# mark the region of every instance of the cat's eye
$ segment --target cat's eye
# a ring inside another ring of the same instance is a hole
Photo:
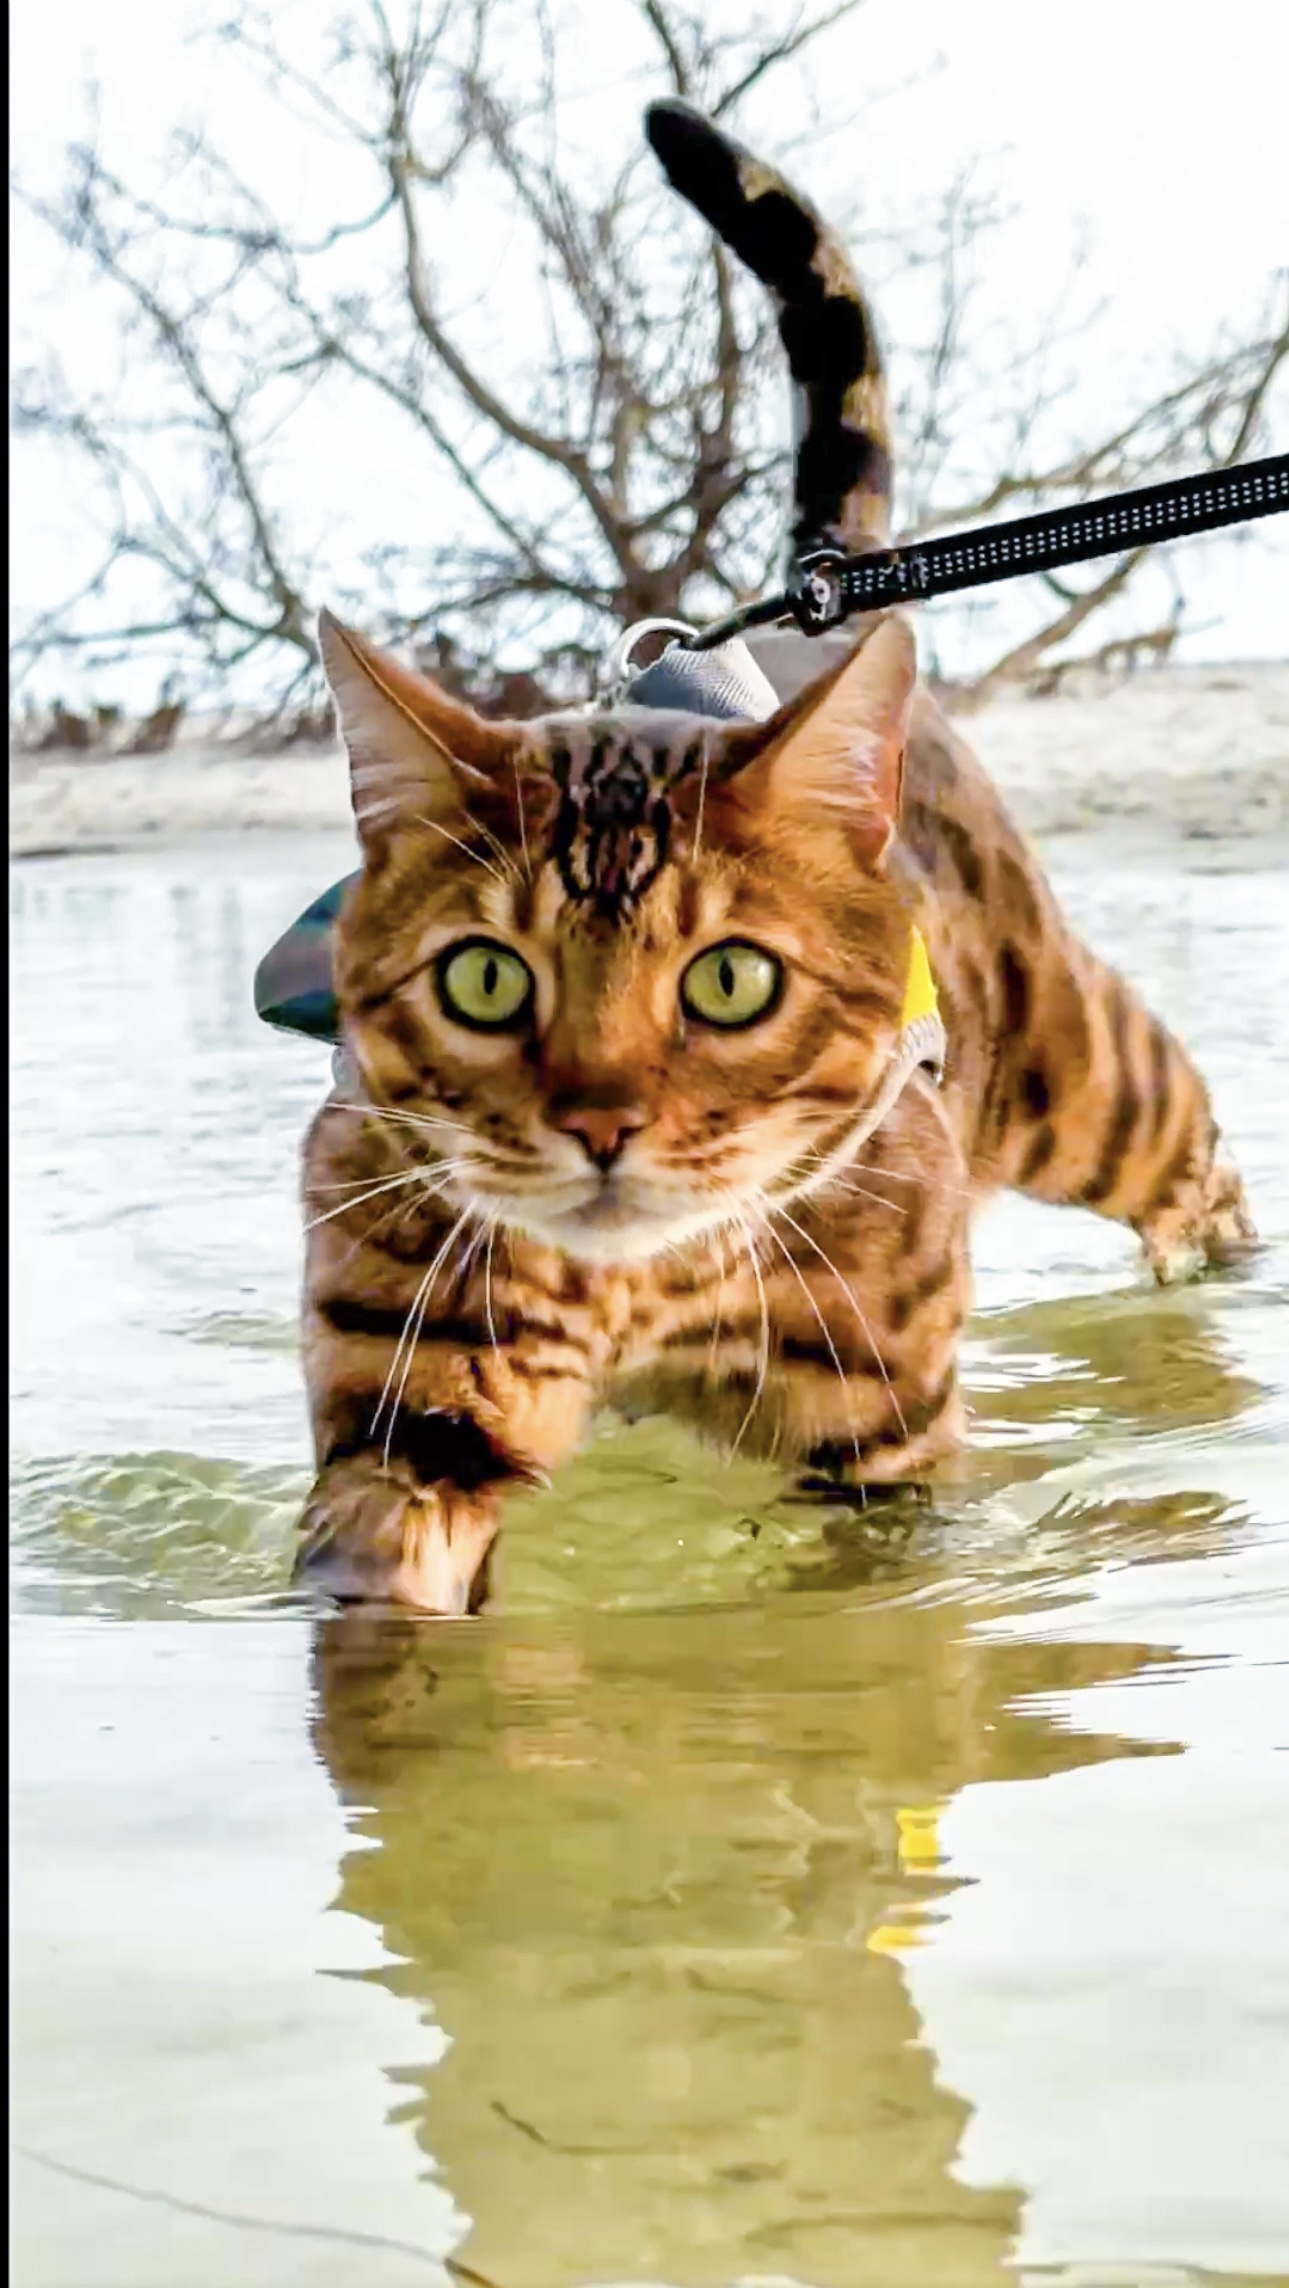
[[[477,1030],[513,1028],[526,1017],[535,991],[532,972],[518,954],[494,941],[476,937],[446,948],[437,959],[436,972],[439,995],[446,1013],[457,1022]]]
[[[699,955],[689,966],[681,980],[680,999],[686,1014],[710,1025],[732,1029],[749,1025],[769,1015],[779,1000],[782,986],[782,964],[773,956],[753,944],[729,940]]]

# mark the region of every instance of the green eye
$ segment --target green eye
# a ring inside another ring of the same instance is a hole
[[[440,954],[436,967],[439,995],[446,1013],[458,1022],[475,1029],[501,1029],[514,1026],[528,1011],[534,991],[533,975],[525,962],[512,950],[483,938],[464,941]]]
[[[782,984],[782,964],[773,956],[751,944],[729,941],[709,949],[690,964],[681,981],[680,996],[685,1013],[708,1024],[729,1028],[747,1026],[768,1015],[778,1002]]]

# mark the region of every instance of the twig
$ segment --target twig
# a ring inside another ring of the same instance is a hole
[[[462,2284],[462,2288],[497,2288],[496,2282],[453,2256],[436,2256],[414,2242],[369,2231],[263,2217],[200,2202],[77,2166],[34,2148],[19,2145],[14,2149],[24,2158],[67,2179],[240,2230],[313,2240],[401,2254]]]

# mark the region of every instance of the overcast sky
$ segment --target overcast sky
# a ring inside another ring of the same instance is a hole
[[[1289,82],[1289,7],[1281,0],[1228,0],[1220,9],[1179,0],[871,0],[828,50],[826,99],[835,117],[840,83],[853,71],[855,130],[824,142],[807,168],[812,192],[878,219],[943,184],[967,162],[1018,211],[994,247],[993,294],[1018,329],[1042,307],[1081,237],[1091,246],[1088,276],[1104,303],[1079,380],[1078,410],[1090,426],[1132,377],[1162,372],[1171,351],[1211,349],[1224,323],[1250,321],[1289,259],[1289,186],[1284,91]],[[289,126],[268,135],[230,61],[191,34],[213,16],[206,0],[14,0],[10,10],[14,165],[29,182],[50,187],[64,146],[85,122],[85,85],[97,81],[106,154],[137,176],[160,156],[166,135],[180,122],[206,122],[231,154],[286,200],[298,191],[300,155]],[[1174,552],[1192,600],[1190,657],[1282,657],[1289,646],[1289,544],[1266,527],[1251,546],[1196,542]],[[15,602],[47,601],[60,589],[84,539],[73,485],[19,460],[12,529]],[[22,212],[14,222],[13,351],[19,362],[46,340],[67,341],[85,304],[76,273]],[[648,93],[605,45],[606,10],[586,0],[579,54],[586,120],[630,119]],[[282,34],[318,32],[334,13],[328,0],[287,0],[273,11]],[[294,470],[286,441],[283,465],[318,506],[317,448],[310,439],[308,472]],[[392,455],[387,479],[391,536],[406,512]],[[1289,389],[1280,388],[1273,445],[1289,445]],[[971,622],[960,614],[950,629],[949,651],[971,652]],[[741,20],[745,0],[711,0],[710,16]]]

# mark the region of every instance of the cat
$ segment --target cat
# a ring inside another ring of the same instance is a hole
[[[459,1616],[484,1604],[502,1499],[571,1453],[604,1400],[673,1413],[730,1446],[776,1457],[805,1484],[837,1491],[918,1480],[965,1437],[956,1355],[971,1296],[969,1225],[973,1206],[1004,1185],[1130,1224],[1160,1281],[1236,1254],[1254,1238],[1238,1175],[1223,1161],[1206,1088],[1179,1042],[1068,928],[1041,870],[978,762],[917,683],[914,635],[898,613],[868,621],[853,652],[765,722],[722,721],[637,707],[489,723],[324,613],[319,646],[349,753],[362,868],[337,921],[334,969],[345,1043],[339,1077],[303,1149],[307,1246],[302,1342],[318,1472],[303,1518],[296,1574],[342,1600],[390,1601]],[[806,201],[699,115],[671,103],[650,112],[649,135],[673,182],[771,289],[803,411],[794,540],[875,547],[888,540],[891,454],[885,386],[873,327],[847,258]],[[928,952],[948,1044],[943,1080],[901,1058],[911,979],[926,1004]]]

